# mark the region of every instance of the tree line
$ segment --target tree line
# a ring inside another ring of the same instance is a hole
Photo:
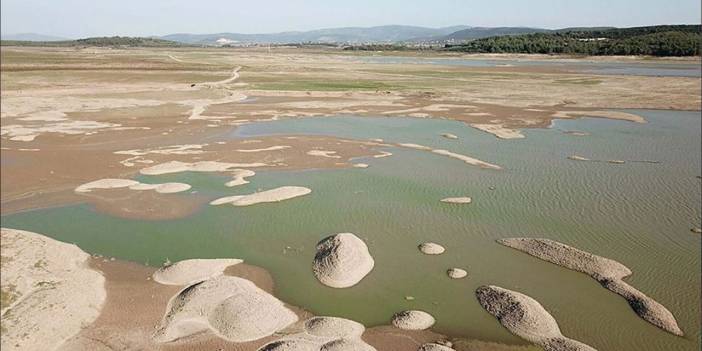
[[[702,31],[700,25],[680,25],[678,26],[659,26],[595,30],[579,30],[550,33],[538,33],[510,36],[500,36],[480,39],[456,45],[446,45],[443,50],[473,53],[507,53],[552,54],[600,55],[640,55],[663,56],[700,56],[700,45],[702,41]]]

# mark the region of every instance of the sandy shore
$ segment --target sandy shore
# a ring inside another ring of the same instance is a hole
[[[341,336],[352,341],[352,345],[365,345],[381,351],[399,351],[416,349],[427,343],[445,343],[450,339],[457,351],[507,351],[524,350],[524,347],[495,344],[461,339],[451,339],[428,330],[403,330],[390,326],[382,326],[365,329],[361,324],[348,320],[324,317],[320,319],[297,307],[285,304],[285,308],[293,311],[298,321],[285,329],[285,333],[246,342],[233,342],[207,331],[166,343],[157,343],[153,336],[155,329],[162,321],[168,305],[176,300],[172,298],[182,293],[184,285],[161,284],[151,277],[161,275],[157,269],[130,262],[89,256],[73,246],[56,242],[38,234],[31,235],[32,241],[7,241],[15,234],[3,231],[3,295],[11,284],[9,273],[22,262],[21,257],[29,257],[27,249],[36,249],[38,241],[59,246],[49,251],[35,251],[29,266],[33,267],[35,259],[51,259],[61,252],[70,253],[72,259],[84,260],[81,270],[92,276],[99,277],[99,286],[102,290],[102,302],[91,306],[90,298],[74,299],[77,293],[85,294],[89,292],[87,280],[72,273],[66,274],[52,268],[54,263],[47,261],[46,265],[23,272],[23,279],[35,279],[45,276],[52,280],[62,279],[56,289],[45,290],[40,307],[53,302],[54,307],[47,309],[42,321],[60,318],[61,323],[41,324],[36,328],[52,328],[50,334],[36,331],[28,334],[23,326],[35,319],[33,313],[3,315],[3,350],[10,336],[22,334],[25,341],[17,349],[7,345],[8,349],[35,350],[32,343],[45,347],[50,340],[61,351],[86,350],[144,349],[168,351],[202,349],[245,351],[254,351],[266,344],[280,340],[303,337],[327,343],[337,340]],[[171,265],[175,269],[169,274],[178,282],[190,281],[191,273],[203,268],[226,279],[238,279],[255,284],[254,292],[273,294],[273,280],[265,270],[237,261],[204,260],[200,261],[185,261]],[[90,319],[83,319],[82,314],[50,313],[66,304],[75,307],[90,306]],[[58,286],[70,287],[80,283],[80,288],[71,289],[70,295],[63,294]],[[195,279],[213,280],[210,273]],[[14,310],[22,300],[16,300],[12,306]],[[47,335],[54,335],[55,339],[49,339]],[[71,299],[62,300],[66,295]],[[223,272],[219,270],[227,264]]]
[[[63,243],[35,233],[14,229],[2,228],[0,233],[2,258],[0,290],[2,294],[2,350],[28,350],[55,349],[97,318],[106,298],[105,279],[101,273],[88,265],[90,256],[82,251],[77,246]]]

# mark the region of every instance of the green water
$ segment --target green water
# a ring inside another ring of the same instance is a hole
[[[262,204],[248,207],[208,206],[186,219],[163,221],[126,220],[101,214],[84,205],[32,211],[3,217],[3,226],[35,231],[78,245],[86,251],[154,265],[189,258],[237,257],[269,270],[275,278],[277,294],[284,300],[319,314],[343,316],[371,325],[387,324],[392,313],[409,308],[425,309],[437,318],[437,331],[464,337],[518,344],[523,342],[505,330],[477,304],[473,291],[482,284],[493,284],[526,293],[542,303],[555,316],[565,334],[602,350],[699,350],[700,329],[700,236],[689,231],[700,224],[700,112],[637,111],[650,121],[644,124],[588,118],[574,121],[559,121],[549,130],[525,130],[526,140],[500,140],[455,121],[415,119],[340,117],[286,120],[253,124],[239,128],[231,138],[273,134],[320,134],[360,138],[382,138],[390,142],[412,142],[462,153],[505,167],[503,171],[485,170],[448,158],[417,150],[386,148],[395,155],[378,159],[362,159],[371,166],[363,169],[258,172],[249,184],[229,189],[223,185],[229,177],[192,173],[155,177],[139,177],[144,181],[185,181],[201,195],[216,197],[288,185],[306,186],[314,190],[310,195],[275,204]],[[515,236],[548,237],[624,263],[635,273],[626,281],[670,308],[687,336],[675,337],[636,317],[624,299],[605,289],[590,278],[496,244],[494,239]],[[333,289],[320,285],[310,272],[315,244],[325,236],[340,232],[352,232],[366,240],[377,265],[369,276],[351,289]],[[637,163],[615,164],[567,160],[572,153],[596,159],[659,160],[661,164]],[[448,252],[439,256],[423,256],[415,246],[428,239],[443,244]],[[445,271],[453,266],[468,269],[469,277],[460,281],[446,278]],[[473,204],[463,206],[440,203],[441,197],[472,196]],[[561,130],[584,130],[592,135],[580,138],[565,134]],[[441,138],[443,131],[457,134],[458,141]],[[415,297],[415,301],[405,301],[407,294]]]

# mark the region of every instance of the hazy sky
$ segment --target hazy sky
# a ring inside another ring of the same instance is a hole
[[[445,0],[305,0],[251,0],[243,1],[229,0],[119,0],[1,0],[1,31],[6,34],[32,32],[73,38],[103,35],[124,35],[137,36],[160,35],[179,32],[202,33],[228,32],[259,33],[347,26],[369,26],[389,24],[402,24],[437,27],[462,24],[474,26],[529,26],[551,28],[578,26],[631,26],[661,24],[700,23],[700,0]]]

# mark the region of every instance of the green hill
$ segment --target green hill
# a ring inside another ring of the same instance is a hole
[[[612,55],[641,55],[664,56],[693,56],[700,55],[700,45],[702,41],[702,29],[700,25],[665,25],[657,26],[592,30],[570,30],[553,33],[539,33],[511,36],[501,36],[479,39],[459,45],[446,45],[445,50],[475,53],[513,53],[546,54]]]
[[[132,37],[113,36],[115,37],[97,37],[73,40],[57,41],[29,41],[1,40],[0,45],[7,46],[37,46],[60,47],[76,47],[85,46],[108,47],[171,47],[188,46],[185,44],[154,38]]]

